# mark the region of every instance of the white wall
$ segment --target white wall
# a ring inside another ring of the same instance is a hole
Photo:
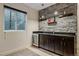
[[[77,6],[77,55],[79,55],[79,3]]]
[[[38,11],[35,10],[29,7],[24,4],[19,3],[13,4],[15,3],[9,4],[4,4],[6,5],[17,9],[22,10],[27,12],[27,17],[26,28],[25,32],[3,32],[3,17],[4,19],[3,15],[4,17],[3,13],[4,15],[3,9],[4,11],[3,6],[5,5],[0,3],[0,52],[2,52],[10,50],[19,48],[23,48],[27,47],[31,45],[32,35],[32,31],[38,30]]]

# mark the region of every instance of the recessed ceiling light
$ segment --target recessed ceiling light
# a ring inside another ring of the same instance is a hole
[[[58,11],[56,11],[55,10],[54,15],[58,15]]]

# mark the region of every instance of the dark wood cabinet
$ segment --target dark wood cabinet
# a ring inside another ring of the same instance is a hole
[[[44,47],[44,39],[43,35],[40,35],[40,47]]]
[[[77,5],[76,4],[74,5],[68,5],[70,6],[64,9],[64,10],[67,14],[72,13],[75,15],[77,15]]]
[[[41,33],[40,38],[40,47],[45,49],[56,53],[60,55],[71,56],[75,55],[74,54],[74,37],[61,36],[47,35],[42,35]]]
[[[58,36],[55,36],[55,40],[54,38],[55,44],[55,52],[61,55],[65,54],[62,52],[64,51],[63,48],[63,43],[64,45],[62,37]]]
[[[57,11],[59,16],[58,17],[61,15],[67,14],[65,15],[72,13],[72,14],[77,16],[77,4],[75,3],[63,3],[65,4],[61,3],[57,3],[57,4],[52,5],[46,8],[39,11],[39,16],[39,21],[42,21],[48,19],[49,18],[53,18],[51,17],[56,16],[54,15],[55,11]],[[46,16],[45,17],[46,19],[41,19],[40,19],[42,16]]]
[[[51,51],[54,51],[54,37],[52,37],[49,35],[45,35],[41,34],[40,37],[40,47]]]
[[[48,38],[50,38],[46,35],[43,35],[44,39],[43,38],[44,42],[43,40],[43,45],[45,49],[48,49]]]
[[[69,55],[73,56],[74,54],[74,37],[64,37],[64,55]]]
[[[54,41],[55,37],[52,37],[50,34],[48,41],[48,50],[52,51],[56,50],[54,49],[55,43],[54,45],[55,42]]]
[[[47,49],[48,49],[48,38],[50,38],[46,35],[40,35],[40,47]]]

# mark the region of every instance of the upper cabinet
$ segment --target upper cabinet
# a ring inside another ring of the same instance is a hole
[[[63,15],[61,17],[69,16],[73,15],[77,15],[77,4],[75,3],[58,3],[56,4],[46,8],[39,11],[39,21],[45,20],[54,16],[58,16]],[[56,12],[56,13],[55,14],[55,12]],[[55,15],[56,14],[58,15]]]
[[[65,11],[68,15],[68,13],[74,13],[72,14],[77,15],[77,6],[78,5],[75,4],[71,5],[66,8],[65,7]]]

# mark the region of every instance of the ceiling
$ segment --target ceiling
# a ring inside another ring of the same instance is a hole
[[[26,3],[26,5],[34,9],[38,10],[38,11],[47,7],[55,4],[56,3]],[[44,6],[41,5],[44,4]]]

